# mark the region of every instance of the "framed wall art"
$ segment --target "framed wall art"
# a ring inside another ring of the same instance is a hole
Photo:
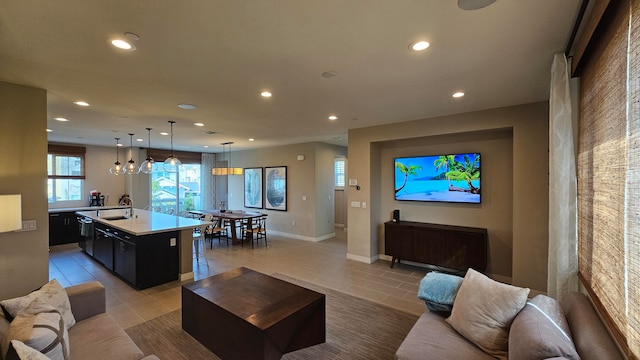
[[[244,207],[251,208],[263,208],[263,170],[262,166],[257,168],[244,168]]]
[[[287,210],[287,166],[279,166],[277,167],[265,167],[265,209],[285,211]]]

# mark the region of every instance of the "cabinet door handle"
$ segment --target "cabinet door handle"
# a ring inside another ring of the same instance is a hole
[[[125,243],[121,241],[120,242],[120,249],[123,253],[125,250]]]

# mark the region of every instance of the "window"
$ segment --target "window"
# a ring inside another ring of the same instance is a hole
[[[343,188],[345,185],[345,159],[343,158],[339,158],[334,161],[335,183],[334,182],[335,187],[339,188]]]
[[[84,157],[85,149],[81,147],[60,146],[50,145],[47,157],[47,167],[48,179],[47,183],[48,191],[48,202],[51,203],[61,201],[71,201],[82,200],[85,175],[84,168]]]
[[[578,254],[579,276],[623,350],[630,359],[640,355],[640,228],[640,105],[637,101],[640,91],[637,80],[640,74],[640,42],[637,35],[640,21],[638,16],[631,16],[640,13],[640,2],[611,2],[608,6],[588,45],[588,50],[578,70],[580,77],[580,110],[578,167]]]
[[[178,214],[183,211],[198,210],[203,208],[202,199],[202,176],[201,153],[183,152],[174,152],[174,155],[180,159],[182,164],[177,173],[170,173],[163,170],[162,162],[159,163],[159,171],[152,173],[150,177],[150,191],[151,206],[153,210],[168,213]],[[148,154],[155,159],[163,159],[168,156],[168,152],[161,150],[151,149]]]

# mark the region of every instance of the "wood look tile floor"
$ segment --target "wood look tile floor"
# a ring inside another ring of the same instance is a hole
[[[268,247],[262,241],[253,250],[250,243],[245,243],[243,247],[214,241],[212,250],[207,243],[206,255],[209,267],[202,258],[193,262],[195,281],[200,279],[242,266],[268,274],[279,273],[418,315],[426,310],[424,303],[417,298],[418,284],[428,269],[398,263],[392,270],[389,261],[379,260],[371,264],[346,259],[347,246],[346,233],[341,229],[336,227],[336,237],[320,242],[305,241],[268,234]],[[124,329],[181,308],[181,283],[177,281],[140,291],[132,287],[81,251],[77,244],[51,246],[49,265],[49,279],[56,278],[64,287],[92,280],[99,280],[106,288],[107,312],[113,316]]]

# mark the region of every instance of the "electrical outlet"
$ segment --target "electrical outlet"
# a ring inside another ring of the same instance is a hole
[[[177,240],[176,238],[171,238],[170,241],[170,245],[171,247],[176,246]]]
[[[294,220],[292,220],[292,225],[295,226],[296,225],[296,221]]]

